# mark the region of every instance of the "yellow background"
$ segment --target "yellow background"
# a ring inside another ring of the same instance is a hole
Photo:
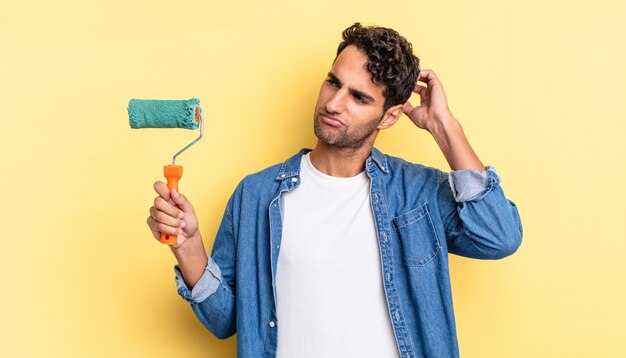
[[[488,262],[451,257],[451,271],[461,356],[467,357],[626,357],[626,236],[624,231],[626,167],[626,58],[625,4],[620,1],[391,1],[256,2],[252,1],[1,1],[0,6],[0,100],[1,226],[4,241],[0,254],[0,357],[226,357],[235,355],[235,337],[221,342],[204,329],[175,290],[172,267],[175,261],[168,249],[153,240],[144,221],[155,194],[151,188],[174,153],[199,133],[183,130],[130,129],[126,109],[129,98],[182,99],[200,97],[207,119],[205,138],[178,159],[185,168],[181,189],[195,204],[206,246],[210,248],[227,199],[237,182],[246,174],[284,160],[301,147],[314,145],[312,113],[320,84],[329,68],[342,30],[356,21],[395,28],[412,42],[424,68],[434,68],[445,86],[451,107],[481,160],[498,168],[506,194],[518,204],[524,224],[524,243],[515,255],[502,261]],[[377,147],[386,153],[447,170],[447,163],[429,134],[414,127],[406,118],[378,138]]]

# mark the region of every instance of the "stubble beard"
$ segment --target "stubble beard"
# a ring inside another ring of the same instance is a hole
[[[362,147],[371,136],[380,122],[382,117],[374,121],[366,127],[355,132],[350,132],[346,126],[336,129],[334,134],[330,128],[324,128],[324,124],[322,124],[318,113],[315,111],[314,118],[314,132],[317,138],[327,145],[334,147],[350,149],[358,149]]]

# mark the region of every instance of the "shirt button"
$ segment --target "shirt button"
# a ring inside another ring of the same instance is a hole
[[[275,327],[275,322],[274,321],[270,321],[269,324],[270,327],[273,328]]]
[[[296,181],[297,183],[298,179],[294,177],[294,178],[291,179],[291,181],[295,183]]]
[[[386,232],[383,232],[383,236],[382,234],[383,238],[383,241],[387,242],[385,241],[387,241],[387,237]]]
[[[285,176],[285,174],[280,174],[280,178],[284,178]]]

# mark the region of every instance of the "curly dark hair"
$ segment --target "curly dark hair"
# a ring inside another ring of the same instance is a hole
[[[370,26],[364,27],[358,22],[344,30],[342,35],[343,41],[338,45],[337,56],[349,45],[354,45],[367,56],[367,70],[372,76],[372,83],[384,85],[383,93],[385,100],[383,112],[395,105],[402,104],[408,100],[417,81],[419,70],[419,58],[413,54],[411,44],[395,30],[389,28]]]

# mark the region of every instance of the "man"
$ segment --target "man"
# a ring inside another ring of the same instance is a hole
[[[393,29],[364,27],[357,23],[345,30],[331,69],[321,87],[314,115],[314,130],[318,139],[313,151],[305,149],[284,162],[243,178],[230,198],[210,256],[205,252],[193,207],[184,196],[158,182],[153,185],[158,194],[147,222],[157,240],[161,231],[178,237],[178,243],[171,248],[179,264],[175,268],[178,291],[189,303],[201,322],[216,336],[223,339],[237,333],[238,354],[243,357],[455,357],[459,356],[448,269],[448,253],[483,259],[498,259],[514,253],[521,243],[522,227],[515,204],[506,199],[494,168],[485,168],[470,146],[458,121],[451,115],[441,83],[430,69],[419,72],[419,60],[413,55],[411,45]],[[382,154],[372,146],[380,130],[390,128],[405,113],[417,127],[431,132],[453,171],[449,174]],[[412,91],[420,95],[421,105],[414,107],[407,101]]]

